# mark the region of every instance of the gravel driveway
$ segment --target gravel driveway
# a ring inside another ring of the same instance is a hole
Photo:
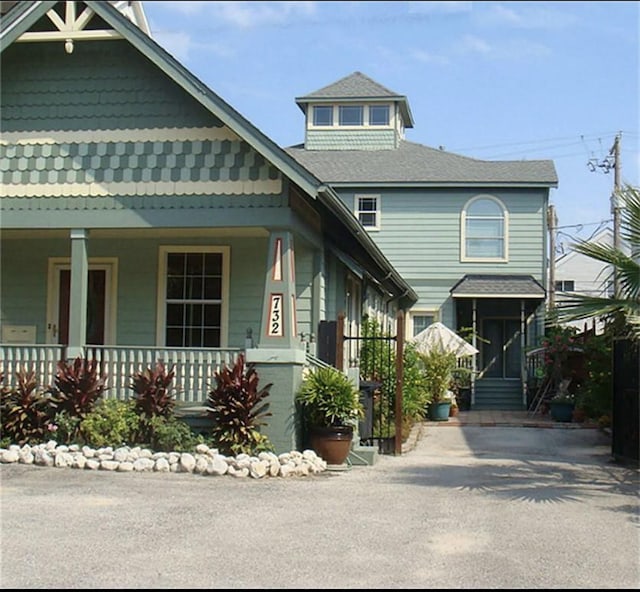
[[[184,474],[124,473],[16,465],[1,465],[1,588],[366,588],[639,588],[640,580],[639,470],[610,463],[610,438],[598,430],[560,430],[524,427],[431,427],[427,423],[414,449],[399,457],[386,456],[373,466],[296,478],[245,479]]]

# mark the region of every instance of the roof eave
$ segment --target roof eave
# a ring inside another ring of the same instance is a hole
[[[523,188],[557,188],[559,183],[550,181],[530,182],[517,182],[519,181],[508,182],[502,181],[498,182],[482,181],[415,181],[409,182],[397,181],[386,181],[382,182],[370,181],[365,181],[333,182],[329,183],[334,187],[346,188],[358,186],[377,187],[432,187],[436,188],[441,187],[491,187],[510,188],[514,187]]]

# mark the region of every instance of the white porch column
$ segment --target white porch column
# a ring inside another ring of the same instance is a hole
[[[296,310],[295,269],[293,238],[289,231],[272,231],[270,235],[262,314],[261,329],[257,340],[260,348],[275,348],[300,349],[300,339],[297,333]]]
[[[71,245],[70,299],[69,310],[69,332],[67,354],[67,358],[75,358],[83,355],[86,338],[88,289],[88,231],[84,229],[71,229],[70,233]]]

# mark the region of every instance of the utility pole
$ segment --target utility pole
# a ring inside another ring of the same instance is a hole
[[[556,236],[557,218],[554,205],[549,205],[547,212],[547,221],[549,232],[549,285],[548,289],[549,295],[548,305],[550,310],[554,309],[555,305],[555,262],[556,252],[555,254],[556,244],[555,238]]]
[[[614,187],[611,198],[611,203],[613,219],[613,234],[614,248],[619,251],[621,248],[620,225],[621,198],[620,193],[620,172],[621,168],[620,155],[620,145],[621,135],[619,132],[615,138],[614,143],[610,151],[610,155],[613,155],[614,163]],[[614,298],[619,298],[619,276],[614,267]]]
[[[601,168],[605,174],[614,169],[614,187],[610,198],[613,223],[613,245],[615,249],[621,250],[620,218],[621,208],[620,182],[621,166],[620,153],[621,131],[615,137],[614,142],[606,158],[601,163],[596,159],[589,159],[588,166],[591,172],[595,172],[597,168]],[[619,278],[614,267],[614,296],[616,299],[619,295]]]

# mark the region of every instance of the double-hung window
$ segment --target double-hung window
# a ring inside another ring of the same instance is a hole
[[[436,312],[421,312],[412,313],[411,315],[413,330],[413,335],[414,337],[419,333],[435,322],[436,322]]]
[[[506,209],[498,199],[490,196],[479,196],[469,201],[463,211],[461,218],[461,227],[462,242],[461,246],[462,260],[489,261],[507,261],[508,257],[507,241],[508,233],[508,214]]]
[[[355,212],[356,216],[362,225],[366,228],[375,230],[380,229],[380,195],[355,195]]]
[[[226,312],[227,271],[228,249],[218,247],[192,248],[176,247],[161,247],[161,274],[160,281],[163,299],[164,329],[163,341],[165,346],[178,347],[222,347],[226,339],[224,335]]]

